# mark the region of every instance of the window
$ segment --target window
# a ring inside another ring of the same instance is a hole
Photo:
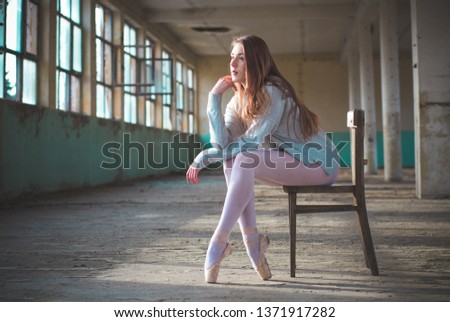
[[[66,111],[81,112],[81,85],[82,63],[82,31],[80,23],[80,19],[81,7],[80,0],[57,0],[57,57],[56,61],[57,71],[57,109]]]
[[[0,45],[1,49],[0,60],[0,98],[23,102],[24,103],[34,105],[37,103],[37,86],[38,38],[38,4],[29,0],[8,0],[4,17],[0,18],[2,21],[0,37]],[[2,6],[2,11],[5,10]]]
[[[124,68],[124,122],[137,124],[137,90],[136,86],[131,86],[126,84],[137,84],[137,34],[136,30],[125,23],[123,32],[124,58],[123,62]]]
[[[155,89],[154,86],[146,87],[146,94],[147,92],[145,103],[145,126],[156,126],[156,96],[153,94],[148,94],[154,92]],[[153,49],[153,42],[149,38],[145,38],[145,61],[144,84],[153,84],[154,82]]]
[[[95,11],[96,37],[96,79],[97,83],[96,88],[96,98],[97,96],[96,113],[97,117],[106,118],[112,118],[113,98],[113,92],[112,75],[113,67],[112,52],[113,48],[112,39],[112,14],[109,10],[98,4],[97,3]]]
[[[177,109],[176,113],[176,130],[181,131],[183,130],[183,126],[184,104],[184,94],[183,71],[183,65],[180,61],[176,61],[176,105]]]
[[[187,99],[188,121],[188,131],[189,133],[193,133],[195,132],[195,128],[194,101],[194,75],[193,70],[188,68],[187,71]]]
[[[172,66],[170,58],[171,58],[169,53],[163,50],[162,55],[162,90],[164,93],[171,92],[172,74]],[[171,112],[172,98],[172,94],[162,94],[163,116],[163,128],[165,129],[172,130]]]
[[[82,62],[82,35],[80,21],[80,17],[81,9],[80,0],[57,0],[57,22],[56,65],[56,86],[57,108],[64,111],[81,112],[81,84]]]

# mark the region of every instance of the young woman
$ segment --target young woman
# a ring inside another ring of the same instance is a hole
[[[254,180],[271,185],[329,185],[335,181],[339,162],[330,158],[333,146],[323,131],[319,128],[317,116],[301,103],[293,88],[277,69],[266,43],[259,37],[251,35],[235,39],[232,44],[230,67],[230,74],[219,79],[209,94],[207,110],[209,120],[212,148],[202,151],[195,159],[186,174],[187,182],[197,184],[199,171],[211,163],[223,159],[224,173],[228,189],[219,223],[210,241],[205,260],[205,280],[210,283],[215,283],[218,277],[221,261],[232,252],[229,237],[235,223],[238,221],[248,255],[254,268],[261,279],[266,280],[272,277],[265,255],[269,242],[268,237],[259,233],[257,229],[254,201]],[[221,95],[232,88],[236,94],[227,105],[225,115],[221,111]]]

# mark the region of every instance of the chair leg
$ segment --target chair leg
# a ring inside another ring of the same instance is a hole
[[[290,275],[291,277],[295,277],[296,265],[296,214],[295,210],[296,206],[296,193],[294,192],[290,192],[288,193],[289,205],[289,221],[290,243]]]
[[[363,204],[359,204],[357,208],[358,220],[360,231],[360,236],[363,246],[364,253],[366,265],[370,269],[373,276],[378,276],[379,272],[376,258],[373,243],[370,229],[365,205],[365,201]]]

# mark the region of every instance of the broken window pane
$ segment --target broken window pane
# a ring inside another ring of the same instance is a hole
[[[27,13],[26,36],[26,51],[34,55],[37,55],[37,45],[38,41],[37,37],[38,31],[38,6],[31,2],[27,0]]]
[[[107,41],[111,42],[112,40],[112,15],[110,11],[106,10],[105,12],[104,19],[105,19],[104,26],[104,37]]]
[[[131,59],[130,55],[125,54],[124,57],[124,83],[126,84],[130,84],[131,80],[131,73],[130,69],[131,63]],[[130,92],[131,91],[131,87],[129,86],[125,86],[124,89],[124,91]]]
[[[5,76],[6,89],[5,97],[8,99],[15,99],[17,94],[17,57],[14,55],[7,53],[6,53]]]
[[[103,55],[103,49],[102,42],[101,40],[97,38],[96,41],[96,80],[99,81],[103,81],[103,62],[104,64]]]
[[[112,118],[112,101],[113,97],[112,93],[112,89],[108,87],[105,87],[105,104],[104,117],[107,118]]]
[[[112,118],[112,112],[113,98],[112,93],[112,68],[113,64],[112,59],[112,45],[109,41],[111,40],[111,12],[99,4],[97,4],[95,13],[96,33],[96,81],[98,82],[97,87],[97,116],[104,118]]]
[[[129,71],[130,75],[130,80],[131,84],[137,84],[137,74],[136,76],[137,68],[137,59],[133,57],[130,57],[130,67]],[[132,93],[136,93],[137,91],[137,87],[135,86],[131,86],[130,88],[130,92]]]
[[[37,55],[37,44],[38,40],[37,36],[38,30],[38,6],[37,6],[33,3],[29,1],[27,3],[27,44],[26,48],[28,53],[35,55]]]
[[[188,92],[188,112],[192,113],[193,112],[194,104],[194,94],[192,89],[189,89]]]
[[[109,85],[112,85],[112,63],[113,65],[112,58],[112,46],[108,44],[105,43],[104,50],[104,82]]]
[[[176,130],[181,131],[183,130],[183,112],[179,110],[177,110],[176,117]]]
[[[81,110],[81,83],[79,78],[75,76],[71,76],[71,111],[74,112],[80,112]]]

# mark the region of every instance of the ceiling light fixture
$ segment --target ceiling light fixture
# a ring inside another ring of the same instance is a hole
[[[230,28],[226,27],[209,27],[205,26],[207,27],[192,27],[191,29],[198,32],[202,32],[219,33],[225,33],[230,31]]]

